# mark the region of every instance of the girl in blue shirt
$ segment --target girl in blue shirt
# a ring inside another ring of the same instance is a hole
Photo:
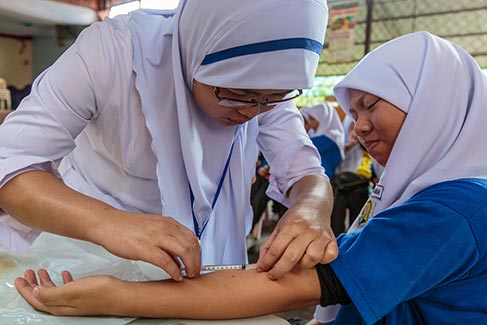
[[[487,146],[487,129],[483,126],[487,117],[487,80],[472,57],[457,45],[425,32],[417,32],[393,40],[372,51],[335,87],[335,94],[341,106],[356,122],[355,129],[359,140],[385,169],[372,195],[348,233],[338,237],[339,257],[329,265],[317,265],[316,271],[297,268],[279,280],[272,281],[262,269],[241,271],[224,271],[176,283],[163,281],[138,283],[122,281],[109,276],[95,276],[73,280],[69,272],[63,274],[65,285],[56,287],[45,270],[38,271],[40,286],[34,272],[29,270],[15,282],[19,293],[35,308],[57,315],[113,315],[220,319],[252,316],[299,308],[317,303],[326,306],[341,304],[335,323],[340,324],[438,324],[457,323],[476,324],[487,323],[487,153],[481,149]],[[333,320],[335,315],[318,313],[316,319],[321,322]]]

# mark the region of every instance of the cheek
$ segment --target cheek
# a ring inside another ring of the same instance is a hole
[[[388,122],[387,135],[389,138],[389,142],[392,144],[394,144],[401,129],[403,122],[404,121],[400,119],[396,119]]]
[[[225,107],[220,107],[217,102],[216,99],[214,99],[208,96],[202,96],[198,93],[195,93],[195,99],[200,109],[208,115],[208,116],[213,117],[218,117],[222,115],[222,113],[226,111]]]

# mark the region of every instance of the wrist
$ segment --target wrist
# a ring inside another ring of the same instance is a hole
[[[136,310],[134,310],[133,306],[135,299],[132,297],[134,289],[131,288],[132,282],[121,280],[115,277],[109,276],[105,286],[103,288],[103,296],[106,297],[101,303],[103,305],[99,307],[104,310],[103,314],[117,316],[136,316]]]
[[[88,231],[86,232],[86,236],[90,242],[91,242],[104,247],[107,248],[107,241],[109,244],[111,236],[120,236],[120,227],[117,226],[120,219],[125,217],[126,212],[124,211],[118,210],[110,207],[101,211],[99,216],[95,219]]]

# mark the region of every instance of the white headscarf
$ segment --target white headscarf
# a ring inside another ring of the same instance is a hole
[[[344,152],[345,132],[342,123],[338,114],[336,110],[328,103],[324,102],[314,106],[310,106],[304,107],[300,110],[303,117],[307,119],[311,116],[319,122],[319,125],[315,132],[310,133],[308,130],[309,137],[314,137],[323,135],[327,137],[333,141],[338,147],[340,151],[342,158],[344,158]]]
[[[487,178],[487,153],[484,149],[487,144],[487,129],[484,124],[487,119],[487,79],[483,74],[475,60],[464,50],[455,44],[425,32],[415,32],[401,37],[384,44],[368,54],[334,89],[336,97],[342,107],[349,113],[349,88],[361,90],[382,98],[406,112],[407,116],[398,136],[384,171],[372,197],[375,206],[373,215],[402,203],[424,188],[439,182],[462,178]]]
[[[360,167],[364,158],[364,153],[361,144],[357,143],[355,145],[349,148],[345,153],[345,157],[341,162],[338,169],[341,172],[351,172],[356,173]],[[348,144],[350,141],[350,129],[352,126],[353,120],[350,116],[346,115],[343,121],[343,126],[345,134],[345,144]]]
[[[208,224],[200,237],[203,263],[240,263],[246,260],[245,238],[251,224],[252,212],[249,198],[251,179],[257,153],[255,141],[258,131],[258,122],[254,119],[238,127],[221,126],[202,111],[194,100],[191,90],[193,79],[212,86],[252,89],[285,89],[308,88],[312,86],[327,23],[327,9],[325,1],[313,0],[212,0],[190,0],[181,2],[174,17],[169,19],[156,12],[135,12],[130,20],[134,48],[134,69],[137,75],[136,86],[140,94],[148,129],[153,139],[152,148],[158,160],[157,171],[163,209],[162,214],[171,216],[191,229],[195,229],[191,207],[190,187],[194,196],[193,206],[199,229]],[[212,210],[212,204],[227,161],[228,168],[216,206]]]
[[[343,120],[343,123],[342,121],[345,137],[345,144],[349,144],[348,143],[350,140],[350,128],[353,122],[354,122],[352,118],[348,115],[346,115]]]

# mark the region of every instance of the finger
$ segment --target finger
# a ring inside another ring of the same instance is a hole
[[[180,260],[185,267],[185,271],[188,277],[194,277],[199,275],[201,264],[200,260],[201,252],[199,242],[195,234],[185,227],[178,224],[177,230],[180,232],[174,232],[170,235],[167,236],[165,241],[159,245],[160,249],[166,253],[164,260],[170,256],[174,261],[168,261],[162,262],[169,267],[174,270],[174,266],[178,266],[178,273],[181,274],[180,265]],[[160,259],[160,252],[154,251],[155,256],[147,258],[155,260]],[[164,269],[170,274],[174,272],[169,270],[161,264],[156,264]]]
[[[60,306],[68,307],[73,305],[73,299],[79,296],[80,288],[80,284],[77,285],[73,280],[73,282],[58,286],[38,286],[34,292],[37,299],[41,303],[47,307],[62,307]],[[51,312],[52,310],[48,311]]]
[[[48,272],[44,269],[39,269],[37,273],[39,277],[40,281],[40,284],[47,287],[54,287],[56,286],[52,280],[51,279]]]
[[[164,251],[159,249],[155,249],[150,256],[149,255],[145,261],[152,264],[164,269],[167,274],[172,278],[177,281],[182,281],[183,279],[181,270],[178,262],[176,262],[176,257],[170,255]]]
[[[298,237],[289,244],[279,260],[278,260],[270,270],[268,274],[269,279],[276,280],[282,277],[289,272],[298,264],[305,253],[307,248],[308,242],[305,238],[300,238]]]
[[[194,253],[183,256],[180,256],[181,261],[185,268],[185,270],[187,277],[192,278],[196,277],[200,274],[201,266],[200,254],[201,254],[199,249],[198,253]]]
[[[35,272],[31,269],[29,269],[24,272],[24,278],[29,284],[29,285],[33,286],[37,286],[38,284]]]
[[[264,270],[269,270],[274,267],[276,263],[281,257],[287,248],[290,243],[292,242],[295,237],[291,232],[283,232],[281,231],[274,239],[272,242],[267,243],[268,247],[266,250],[265,255],[261,256],[259,259],[257,266],[258,270],[260,268]]]
[[[182,245],[178,245],[168,248],[167,251],[173,256],[178,256],[185,268],[186,275],[190,278],[198,276],[200,272],[201,266],[201,261],[200,257],[201,255],[201,251],[199,243],[196,236],[193,233],[193,237]]]
[[[19,293],[26,302],[36,309],[42,311],[47,311],[47,307],[38,300],[35,295],[37,295],[38,291],[38,287],[33,287],[28,281],[23,278],[16,278],[14,282],[16,288]]]
[[[259,271],[263,271],[263,268],[260,267],[260,263],[263,258],[267,253],[273,241],[277,235],[278,232],[275,229],[268,238],[268,239],[263,242],[260,246],[259,251],[259,257],[257,263],[257,270]]]
[[[326,246],[325,251],[320,261],[320,263],[325,264],[327,264],[331,262],[337,258],[338,256],[339,251],[338,246],[336,240],[331,240]]]
[[[73,278],[70,272],[68,271],[63,271],[61,275],[62,275],[63,283],[66,284],[73,281]]]
[[[301,259],[300,264],[301,268],[312,268],[317,264],[321,262],[321,261],[325,255],[326,248],[327,242],[321,238],[317,238],[310,243],[307,248],[305,253]]]

